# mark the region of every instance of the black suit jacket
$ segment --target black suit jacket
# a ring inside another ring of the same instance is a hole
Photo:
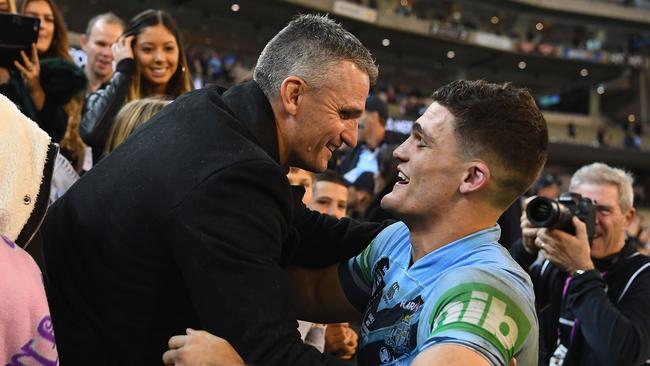
[[[335,263],[360,251],[376,234],[381,227],[336,220],[293,205],[294,200],[285,174],[287,170],[279,164],[275,124],[270,104],[254,81],[228,90],[222,97],[216,87],[198,90],[179,97],[88,173],[51,207],[43,228],[49,282],[47,288],[62,365],[159,365],[170,335],[184,334],[186,328],[204,329],[229,340],[247,363],[258,365],[316,365],[339,364],[337,360],[327,358],[300,342],[286,268],[288,264],[317,267]]]

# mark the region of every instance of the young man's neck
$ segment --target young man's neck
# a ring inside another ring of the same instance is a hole
[[[493,215],[486,215],[482,217],[478,217],[474,215],[455,215],[452,213],[445,213],[444,216],[428,222],[416,223],[407,223],[410,233],[410,239],[412,246],[412,264],[429,253],[471,234],[492,227],[496,224],[496,218],[489,218]]]

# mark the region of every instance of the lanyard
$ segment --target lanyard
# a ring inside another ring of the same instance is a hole
[[[568,293],[568,288],[573,277],[569,276],[565,279],[565,283],[563,287],[562,294],[562,304],[564,304],[566,299],[567,291]],[[574,314],[574,320],[573,324],[569,333],[569,341],[572,342],[575,336],[576,329],[579,325],[579,320]],[[600,272],[603,279],[607,276],[607,272]],[[558,327],[558,339],[560,339],[560,327]],[[562,312],[562,309],[560,309],[560,317]],[[605,292],[607,292],[607,287],[605,287]]]

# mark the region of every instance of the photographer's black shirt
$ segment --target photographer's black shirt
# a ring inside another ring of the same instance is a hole
[[[540,325],[540,365],[643,365],[650,356],[650,318],[646,313],[650,306],[650,258],[640,255],[631,244],[627,243],[622,251],[605,259],[593,261],[597,269],[572,278],[545,259],[530,266],[529,271],[535,287],[537,308]],[[524,252],[522,243],[518,241],[512,249],[511,254],[522,265],[526,265],[531,256]]]

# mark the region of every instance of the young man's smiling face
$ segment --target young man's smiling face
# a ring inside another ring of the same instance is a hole
[[[446,107],[434,102],[414,124],[411,134],[407,140],[395,150],[394,155],[399,162],[398,167],[400,180],[394,185],[393,191],[382,199],[382,207],[393,212],[402,219],[411,218],[434,218],[445,213],[445,209],[451,205],[459,194],[459,185],[462,180],[464,169],[464,162],[460,156],[456,139],[454,133],[454,117]]]

